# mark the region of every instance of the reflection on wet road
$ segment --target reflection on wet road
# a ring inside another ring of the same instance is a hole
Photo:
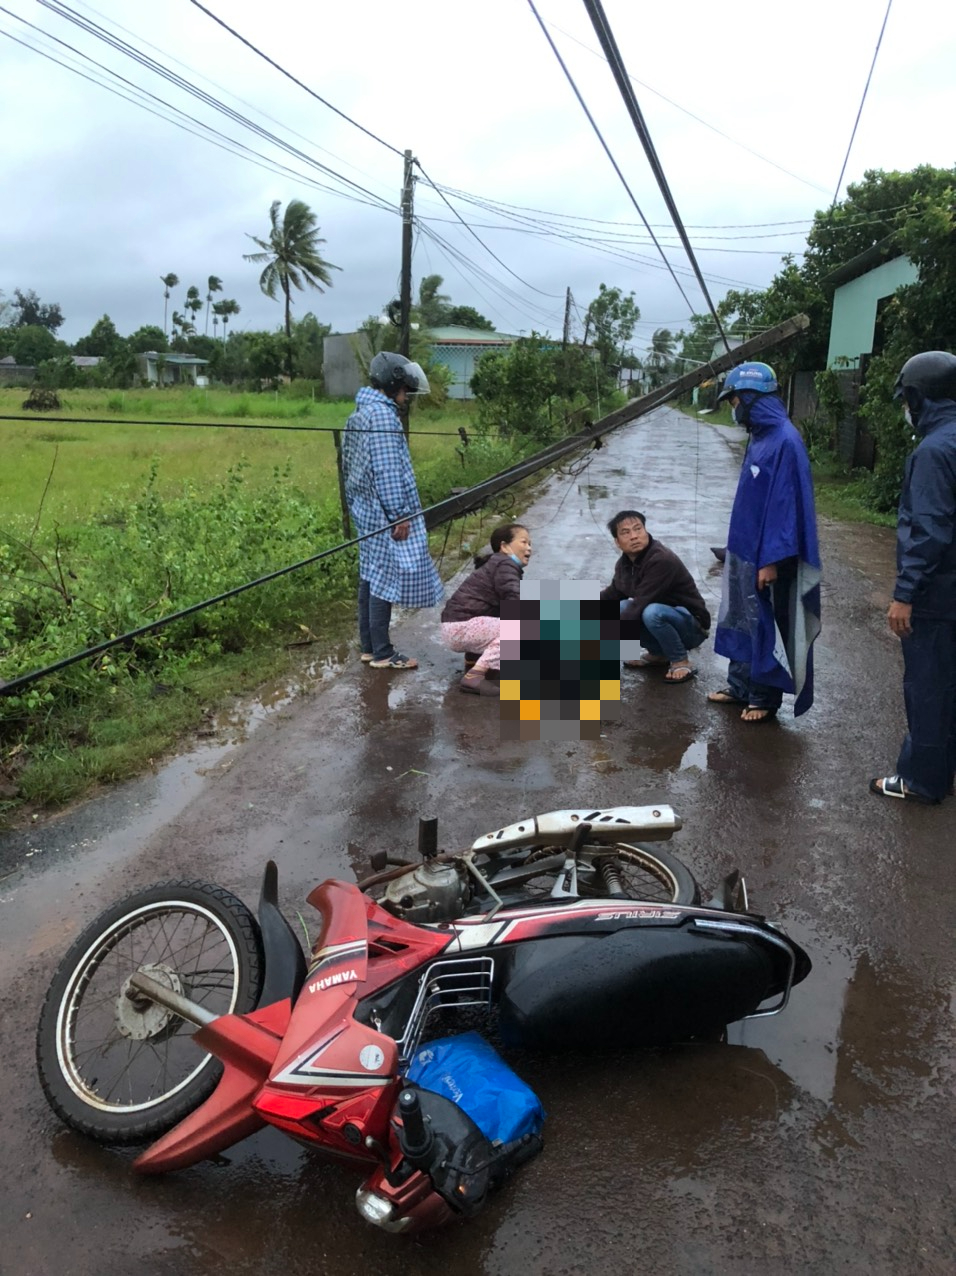
[[[45,825],[4,838],[0,901],[6,1189],[0,1208],[2,1276],[233,1273],[447,1273],[633,1273],[951,1273],[956,1247],[949,1185],[956,1170],[953,1007],[956,801],[934,810],[881,804],[866,793],[866,780],[892,764],[902,727],[899,648],[882,623],[892,577],[892,536],[878,528],[821,528],[825,560],[824,633],[817,647],[817,705],[800,721],[788,714],[759,731],[743,727],[732,708],[707,705],[705,691],[723,683],[723,665],[705,645],[694,684],[668,688],[656,670],[623,673],[623,714],[590,743],[501,743],[494,703],[460,695],[453,685],[460,661],[438,645],[434,613],[403,619],[401,643],[422,661],[416,675],[360,669],[353,654],[296,699],[276,688],[247,744],[239,717],[225,740]],[[80,927],[115,897],[152,881],[188,876],[220,881],[253,901],[263,860],[278,859],[282,902],[315,929],[304,896],[322,876],[363,871],[370,850],[412,851],[419,815],[438,815],[441,845],[457,848],[504,822],[556,806],[671,802],[685,821],[671,846],[709,890],[737,864],[746,872],[753,907],[781,923],[811,953],[815,968],[782,1015],[731,1027],[728,1041],[638,1053],[511,1057],[547,1107],[546,1149],[475,1222],[412,1242],[375,1233],[353,1210],[354,1178],[269,1131],[213,1162],[150,1182],[129,1175],[130,1154],[100,1149],[60,1128],[45,1106],[33,1073],[32,1040],[40,1002],[54,965]],[[733,433],[664,410],[610,439],[576,478],[558,476],[524,517],[535,540],[530,577],[609,579],[616,553],[603,524],[620,507],[645,509],[650,530],[685,558],[715,612],[720,588],[710,547],[722,545],[741,453]]]

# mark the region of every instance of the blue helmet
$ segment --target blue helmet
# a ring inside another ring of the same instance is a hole
[[[763,394],[776,393],[779,387],[773,370],[769,365],[759,362],[745,362],[732,369],[727,375],[717,399],[717,403],[748,390]]]

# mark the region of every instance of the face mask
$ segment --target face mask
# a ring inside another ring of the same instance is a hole
[[[521,559],[516,555],[510,552],[509,556],[516,565],[522,566]]]
[[[904,407],[904,418],[908,426],[912,428],[914,424],[909,406],[908,405]]]

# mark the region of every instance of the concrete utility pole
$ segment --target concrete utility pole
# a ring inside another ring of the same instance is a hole
[[[402,228],[402,245],[400,299],[400,353],[408,358],[410,354],[411,313],[411,295],[413,191],[413,159],[411,150],[405,149],[404,154],[404,169],[401,204]],[[404,432],[408,437],[409,431],[408,406],[400,410]]]

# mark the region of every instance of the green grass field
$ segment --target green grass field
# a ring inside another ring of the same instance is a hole
[[[49,414],[23,413],[24,389],[0,389],[0,416],[25,416],[23,421],[0,420],[0,523],[9,527],[32,526],[43,501],[43,525],[74,526],[107,501],[142,488],[154,461],[158,462],[159,490],[166,495],[178,490],[185,480],[216,481],[241,459],[248,460],[247,482],[251,487],[270,478],[275,468],[291,461],[297,486],[308,496],[326,495],[335,481],[334,443],[330,433],[250,428],[257,424],[336,428],[344,426],[351,404],[289,397],[182,389],[131,392],[76,390],[61,393],[62,411]],[[411,451],[416,464],[453,454],[459,426],[471,423],[470,405],[455,403],[440,409],[413,410],[412,430],[436,431],[447,437],[411,436]],[[60,423],[50,416],[83,417],[90,424]],[[146,425],[119,425],[117,417],[151,421]],[[244,428],[232,428],[217,421],[233,421]],[[192,423],[183,426],[162,423],[175,420]]]

